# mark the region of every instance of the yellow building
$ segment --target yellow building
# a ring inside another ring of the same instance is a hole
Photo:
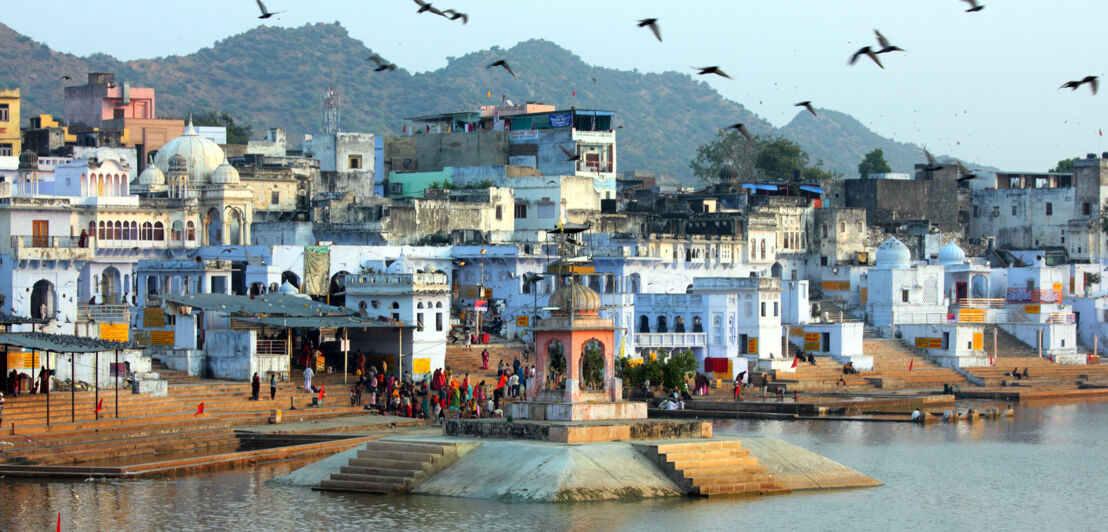
[[[18,156],[21,152],[20,107],[21,97],[19,88],[13,89],[0,89],[0,156]]]

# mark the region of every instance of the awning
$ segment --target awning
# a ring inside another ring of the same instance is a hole
[[[206,293],[194,294],[178,294],[162,296],[165,301],[179,305],[220,312],[227,314],[269,315],[296,317],[338,316],[347,316],[357,314],[354,310],[319,303],[307,298],[294,295],[272,292],[263,295],[245,296]]]
[[[800,185],[798,188],[803,191],[811,192],[813,193],[822,195],[823,191],[822,187],[817,186],[805,185]]]
[[[20,332],[16,333],[0,333],[0,344],[16,346],[37,351],[46,351],[68,353],[84,353],[101,352],[128,349],[142,349],[143,346],[127,342],[118,342],[94,338],[34,332]]]
[[[329,316],[307,317],[267,317],[231,316],[234,320],[247,323],[272,327],[301,328],[403,328],[410,329],[416,326],[402,322],[396,322],[389,319],[384,320],[358,316]]]
[[[775,191],[779,190],[777,185],[755,184],[746,183],[742,185],[742,188],[747,189],[756,190]]]

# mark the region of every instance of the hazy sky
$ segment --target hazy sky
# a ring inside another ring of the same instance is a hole
[[[691,66],[718,65],[735,79],[703,78],[724,95],[781,127],[797,113],[792,104],[801,100],[853,115],[877,133],[898,140],[926,145],[930,151],[1011,170],[1045,171],[1058,160],[1100,150],[1098,129],[1108,129],[1105,113],[1108,89],[1094,97],[1086,86],[1075,92],[1057,89],[1065,81],[1103,73],[1108,40],[1108,2],[1101,0],[983,0],[985,10],[966,14],[964,1],[952,0],[599,1],[444,0],[433,5],[469,13],[468,26],[429,14],[418,15],[412,0],[265,0],[269,10],[286,12],[263,23],[295,27],[307,23],[339,21],[370,48],[414,73],[441,68],[448,58],[495,45],[507,48],[524,39],[541,38],[555,42],[597,66],[644,71],[692,72]],[[2,22],[56,50],[83,56],[102,51],[125,60],[187,54],[262,23],[254,0],[193,0],[172,3],[159,0],[55,1],[5,3]],[[864,59],[851,68],[846,61],[860,46],[873,45],[875,27],[908,53],[883,55],[884,71]],[[658,17],[665,43],[658,43],[648,30],[635,27],[637,18]],[[727,122],[727,117],[714,117],[706,128]],[[512,65],[525,77],[528,65]]]

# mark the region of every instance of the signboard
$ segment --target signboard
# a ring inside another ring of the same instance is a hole
[[[523,315],[516,317],[516,323],[517,327],[525,327],[529,326],[529,316]]]
[[[804,335],[804,349],[807,351],[821,351],[821,337],[820,333],[808,333]]]
[[[150,331],[150,344],[153,345],[172,346],[175,344],[174,333],[173,331]]]
[[[860,301],[863,305],[864,304],[868,302],[868,288],[866,287],[862,287],[859,289]]]
[[[641,358],[630,358],[629,357],[628,362],[630,366],[638,366],[643,364],[643,359]]]
[[[800,338],[806,336],[803,327],[789,327],[789,337],[796,337]]]
[[[7,355],[7,367],[10,369],[20,368],[31,369],[35,369],[39,367],[41,361],[38,353],[32,352],[9,352]]]
[[[412,372],[415,374],[425,374],[431,372],[431,358],[413,358],[413,366]]]
[[[758,338],[749,338],[747,341],[747,352],[753,354],[758,353]]]
[[[113,323],[111,324],[99,324],[99,339],[121,342],[127,342],[129,338],[129,328],[127,323]]]
[[[983,350],[984,346],[983,344],[984,334],[983,332],[973,332],[972,349],[975,350]]]
[[[479,299],[474,302],[474,308],[476,312],[488,312],[488,300]]]
[[[917,337],[915,340],[915,347],[923,349],[941,349],[942,345],[942,339],[940,338]]]
[[[1040,305],[1036,304],[1025,305],[1025,314],[1040,314]]]
[[[821,286],[823,290],[828,291],[850,291],[850,281],[848,280],[846,281],[823,281]]]
[[[985,309],[960,309],[958,316],[958,322],[967,323],[984,323],[986,313]]]
[[[164,310],[161,308],[149,308],[144,309],[143,320],[144,327],[150,328],[165,327],[165,319]]]
[[[572,125],[573,117],[572,113],[553,113],[548,115],[551,128],[556,128],[569,127]]]

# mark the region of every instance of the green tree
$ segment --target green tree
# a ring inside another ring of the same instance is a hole
[[[882,148],[876,148],[865,155],[863,159],[858,166],[858,170],[861,178],[866,179],[870,174],[877,173],[887,173],[891,172],[891,168],[885,159]]]
[[[604,382],[604,366],[603,347],[598,340],[589,340],[584,347],[584,351],[581,358],[581,380],[584,388],[589,389],[602,389]]]
[[[695,372],[698,366],[696,359],[692,351],[687,349],[683,350],[674,351],[664,360],[662,371],[663,386],[667,389],[672,389],[687,390],[687,379],[691,377]]]
[[[808,167],[808,154],[801,149],[797,144],[784,138],[779,137],[765,145],[756,158],[755,167],[763,173],[769,181],[787,181],[792,179],[794,170],[800,169],[802,171]]]
[[[249,141],[253,132],[253,125],[237,125],[232,117],[225,112],[219,112],[211,110],[193,116],[193,124],[199,126],[205,126],[226,127],[227,139],[228,144],[243,144]]]
[[[738,172],[737,181],[742,182],[749,182],[756,181],[755,161],[764,143],[763,139],[757,135],[753,137],[755,141],[750,141],[734,130],[719,130],[716,139],[697,148],[696,158],[689,163],[695,177],[707,183],[716,183],[720,172],[724,166],[731,166]]]
[[[1069,159],[1064,159],[1058,162],[1055,167],[1049,170],[1049,172],[1056,173],[1070,173],[1074,172],[1075,166],[1075,162],[1078,158],[1073,158]]]

